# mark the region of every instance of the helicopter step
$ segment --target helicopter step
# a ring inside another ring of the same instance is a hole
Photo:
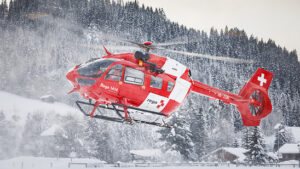
[[[151,125],[168,128],[169,128],[173,127],[165,123],[152,122],[143,120],[134,119],[130,117],[126,118],[122,116],[120,112],[124,112],[124,110],[122,109],[117,108],[117,106],[129,109],[131,109],[139,111],[146,113],[155,114],[155,115],[166,116],[162,113],[159,113],[147,110],[141,109],[134,107],[124,105],[115,103],[111,103],[112,107],[110,107],[106,105],[99,105],[98,104],[97,109],[100,113],[102,112],[98,109],[100,108],[110,110],[114,110],[114,111],[117,115],[117,117],[112,117],[104,115],[98,114],[93,115],[92,118],[95,118],[109,121],[121,123],[126,124],[133,125],[141,123]],[[83,109],[81,105],[93,106],[94,108],[95,104],[90,102],[76,101],[76,104],[79,109],[85,116],[89,116],[91,117],[89,113],[88,113]],[[129,110],[128,112],[127,110],[128,114],[130,114]]]

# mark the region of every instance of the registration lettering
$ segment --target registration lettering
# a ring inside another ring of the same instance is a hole
[[[101,82],[100,87],[105,89],[106,90],[111,90],[115,92],[118,92],[118,88],[112,86],[108,86],[102,83]]]

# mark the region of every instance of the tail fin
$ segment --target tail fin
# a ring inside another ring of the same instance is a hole
[[[244,86],[238,95],[239,96],[244,99],[249,100],[246,102],[240,102],[236,103],[237,107],[237,108],[241,114],[242,119],[245,126],[258,126],[260,123],[261,119],[265,117],[272,112],[272,107],[271,102],[268,95],[268,89],[271,83],[273,77],[273,73],[267,71],[261,68],[258,68],[254,75],[252,77]]]

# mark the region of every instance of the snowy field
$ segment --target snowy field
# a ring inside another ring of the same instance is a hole
[[[276,169],[283,168],[299,168],[297,161],[292,161],[292,163],[286,164],[280,164],[280,166],[276,166],[270,167],[271,166],[259,167],[255,167],[237,166],[233,164],[225,163],[221,164],[215,163],[200,163],[196,164],[190,163],[145,163],[136,163],[138,164],[130,163],[106,164],[102,161],[94,159],[80,158],[82,159],[76,158],[71,159],[69,158],[54,158],[32,157],[19,157],[0,161],[0,169],[59,169],[65,169],[70,168],[74,169],[91,168],[100,168],[104,169],[111,168],[118,168],[127,169],[131,168],[138,169],[152,168],[159,169],[203,169],[207,168],[212,169],[220,169],[237,168],[241,169],[246,168],[264,169],[269,168],[267,169],[278,168]],[[199,165],[197,166],[188,166],[190,165]],[[138,165],[137,167],[134,165]]]
[[[28,113],[37,112],[41,112],[51,114],[55,113],[58,114],[62,115],[73,114],[81,114],[78,110],[68,105],[61,103],[57,102],[51,103],[44,102],[40,100],[31,99],[20,96],[6,92],[2,91],[0,91],[0,96],[1,100],[0,105],[0,110],[4,112],[7,116],[8,120],[9,118],[10,120],[11,116],[16,115],[20,117],[18,123],[22,125],[25,123]],[[81,117],[83,116],[79,116],[77,117]]]

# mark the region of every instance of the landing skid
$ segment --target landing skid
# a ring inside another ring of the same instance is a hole
[[[110,110],[114,110],[114,111],[117,115],[117,117],[111,117],[97,114],[92,118],[95,118],[110,121],[117,122],[121,123],[135,125],[133,124],[141,123],[151,125],[168,128],[171,128],[172,126],[165,124],[155,122],[151,122],[142,120],[132,119],[134,118],[126,119],[122,116],[120,112],[124,112],[124,110],[120,109],[117,108],[117,106],[134,110],[140,111],[146,113],[154,114],[156,115],[165,116],[165,114],[137,108],[120,104],[115,103],[111,103],[112,107],[104,106],[105,105],[100,105],[97,107],[97,110],[101,113],[99,109],[98,108],[100,108]],[[82,106],[79,104],[82,104],[94,107],[96,105],[90,102],[76,101],[76,104],[79,109],[85,116],[89,116],[90,114],[83,110]]]

